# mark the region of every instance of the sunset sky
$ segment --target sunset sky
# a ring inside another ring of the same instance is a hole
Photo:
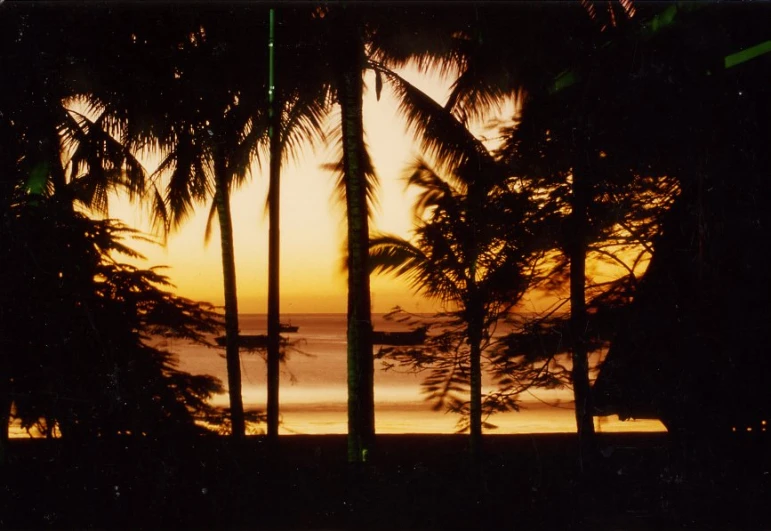
[[[314,152],[308,146],[299,159],[286,164],[282,170],[281,209],[281,313],[337,313],[346,311],[346,282],[342,266],[345,228],[343,207],[334,188],[335,176],[320,167],[325,163],[336,161],[333,148],[319,145]],[[374,90],[367,90],[364,99],[364,114],[366,138],[374,165],[379,178],[378,203],[373,215],[371,230],[397,234],[408,238],[413,224],[412,209],[415,190],[406,190],[402,176],[405,168],[419,153],[419,148],[397,113],[397,103],[386,85],[378,102]],[[204,245],[204,233],[209,204],[200,206],[193,217],[168,238],[166,247],[136,241],[134,247],[148,258],[141,266],[169,265],[167,273],[181,296],[211,302],[219,306],[224,303],[219,235],[216,224],[209,245]],[[267,160],[260,169],[255,163],[249,184],[233,192],[232,203],[239,302],[239,311],[243,313],[265,313],[267,305],[267,271],[268,221],[264,206],[268,189]],[[371,282],[373,311],[377,313],[387,312],[397,305],[414,312],[432,312],[439,309],[436,304],[414,294],[404,279],[374,275]],[[440,103],[445,101],[453,80],[407,68],[400,73]],[[131,226],[149,232],[150,226],[146,208],[132,204],[126,198],[119,198],[112,203],[110,214]],[[491,114],[489,119],[510,119],[516,110],[512,101]],[[471,127],[476,135],[495,136],[495,131],[486,130],[484,122]],[[374,77],[371,73],[365,80],[368,87],[374,87]],[[145,163],[151,171],[156,162],[149,160]],[[532,308],[544,306],[535,301]]]
[[[307,148],[300,160],[286,164],[282,171],[281,212],[281,313],[344,312],[346,308],[346,281],[341,267],[344,241],[344,208],[337,201],[333,175],[320,168],[322,164],[335,161],[334,149],[320,145],[314,152]],[[378,204],[373,217],[372,229],[408,237],[412,224],[412,207],[414,192],[405,190],[402,171],[420,151],[397,114],[396,102],[386,87],[378,102],[373,90],[367,90],[364,100],[366,138],[379,180]],[[136,242],[135,247],[149,259],[144,266],[164,264],[171,268],[167,272],[180,295],[223,305],[221,262],[218,230],[214,231],[207,247],[203,244],[208,205],[199,208],[195,216],[169,237],[165,247]],[[233,193],[232,202],[240,311],[246,313],[265,313],[267,303],[267,269],[268,223],[264,208],[268,185],[266,162],[262,170],[255,165],[250,183]],[[430,312],[437,308],[432,303],[414,295],[404,280],[373,275],[372,283],[373,312],[386,312],[398,304],[411,311]],[[438,101],[445,101],[452,80],[405,70],[403,75]],[[145,210],[122,198],[112,204],[110,215],[121,219],[129,225],[148,231],[150,226]],[[374,87],[374,78],[366,77],[368,87]],[[505,111],[511,116],[513,107]]]

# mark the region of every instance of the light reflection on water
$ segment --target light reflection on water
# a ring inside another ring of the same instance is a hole
[[[289,359],[281,374],[280,402],[282,425],[279,431],[284,434],[342,434],[347,432],[345,314],[295,314],[285,319],[300,327],[299,333],[287,336],[297,340],[296,351],[289,354]],[[394,371],[384,371],[375,365],[376,432],[386,434],[411,433],[456,433],[458,416],[440,411],[433,411],[421,394],[420,383],[424,375]],[[555,433],[576,431],[571,391],[563,390],[538,390],[521,395],[521,411],[494,415],[488,420],[498,428],[486,433]],[[158,343],[179,356],[179,369],[195,374],[208,374],[227,382],[224,349],[214,349],[181,341],[165,340]],[[242,390],[245,407],[264,411],[266,398],[266,369],[263,357],[253,353],[242,353]],[[594,421],[598,431],[665,431],[660,421],[644,420],[620,422],[616,416]],[[243,334],[264,334],[266,327],[265,316],[248,314],[240,316],[240,329]],[[41,436],[34,427],[29,434],[16,422],[9,426],[9,437]],[[372,319],[377,330],[402,329],[377,314]],[[228,395],[224,393],[213,398],[214,405],[228,406]]]
[[[345,334],[345,314],[295,314],[285,318],[300,327],[298,334],[287,334],[289,338],[299,340],[298,348],[303,352],[291,352],[286,366],[282,368],[280,398],[283,433],[321,434],[326,433],[347,433],[347,410]],[[454,433],[457,429],[457,415],[431,410],[431,406],[422,399],[420,385],[423,375],[392,371],[383,371],[376,364],[375,385],[377,433]],[[488,433],[536,433],[575,432],[575,422],[571,391],[563,390],[539,390],[521,397],[522,410],[493,416],[489,421],[499,427]],[[226,382],[226,369],[222,349],[215,350],[173,341],[168,347],[180,355],[180,368],[189,372],[211,374]],[[245,353],[242,357],[243,398],[246,408],[265,409],[265,364],[261,355]],[[615,416],[595,421],[597,429],[603,431],[665,431],[660,421],[642,420],[621,422]],[[265,316],[247,314],[240,316],[240,328],[243,334],[266,333]],[[373,317],[375,328],[381,330],[398,329],[399,325],[388,322],[378,315]],[[227,405],[227,394],[222,394],[213,399],[216,405]]]

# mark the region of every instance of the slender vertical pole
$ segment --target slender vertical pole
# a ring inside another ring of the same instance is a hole
[[[585,267],[587,246],[588,216],[587,209],[591,200],[589,186],[587,182],[587,169],[585,164],[576,164],[573,171],[572,210],[571,214],[572,238],[569,249],[570,269],[570,298],[571,306],[570,325],[573,344],[572,355],[572,378],[574,389],[576,423],[579,442],[579,465],[582,472],[589,466],[593,453],[595,437],[591,403],[591,389],[588,372],[587,317],[586,302]]]
[[[269,44],[268,108],[270,151],[270,167],[268,200],[269,216],[268,329],[267,386],[268,390],[267,403],[267,431],[269,439],[276,440],[278,435],[279,413],[279,404],[280,316],[279,294],[280,236],[279,228],[281,147],[279,135],[280,119],[280,108],[275,88],[275,10],[271,8],[269,14]]]

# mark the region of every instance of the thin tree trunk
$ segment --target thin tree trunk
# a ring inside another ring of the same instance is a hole
[[[221,155],[215,154],[215,201],[219,220],[225,305],[226,359],[231,418],[232,436],[237,439],[243,438],[245,434],[245,422],[241,391],[241,375],[238,337],[239,331],[236,279],[232,222],[230,209],[227,173],[226,164]]]
[[[481,356],[481,328],[482,324],[478,315],[472,315],[469,321],[470,371],[470,451],[472,460],[478,461],[482,453],[482,399]]]
[[[477,275],[477,268],[480,251],[476,246],[478,238],[472,237],[469,242],[471,247],[466,250],[467,256],[474,257],[470,265],[468,284],[468,299],[466,309],[470,355],[469,369],[470,373],[470,407],[469,411],[470,433],[470,450],[472,461],[478,463],[482,455],[482,388],[481,345],[485,310],[480,298]],[[477,220],[482,218],[485,193],[485,189],[482,183],[475,183],[469,188],[467,197],[469,213],[473,213],[473,218],[467,228],[473,236],[478,233]]]
[[[579,466],[583,470],[591,456],[594,445],[594,427],[591,403],[591,391],[588,374],[587,320],[585,294],[585,271],[587,228],[588,224],[587,210],[590,199],[586,170],[581,164],[574,168],[571,221],[572,230],[572,239],[569,243],[570,275],[570,291],[571,311],[570,322],[573,345],[572,356],[572,379],[574,391],[576,423],[579,442]]]
[[[374,443],[374,392],[373,388],[374,370],[369,272],[367,263],[369,238],[364,151],[362,111],[362,97],[363,85],[362,76],[363,48],[359,39],[355,38],[341,51],[350,55],[341,76],[339,99],[341,107],[347,218],[348,258],[348,304],[347,327],[348,395],[348,462],[364,462]]]
[[[279,299],[280,283],[280,182],[281,150],[279,134],[280,118],[280,107],[275,92],[274,47],[275,10],[270,9],[269,65],[270,170],[268,203],[269,207],[268,321],[267,380],[267,430],[268,438],[275,441],[278,436],[279,414],[280,356],[280,303]]]

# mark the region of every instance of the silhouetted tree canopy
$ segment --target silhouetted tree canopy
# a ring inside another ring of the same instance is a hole
[[[702,431],[758,422],[769,413],[768,383],[771,373],[767,362],[765,324],[769,316],[768,233],[769,165],[766,146],[769,136],[768,55],[748,53],[768,40],[769,6],[755,6],[693,4],[667,8],[671,20],[668,26],[655,34],[641,30],[620,35],[599,57],[606,56],[591,72],[592,86],[607,89],[596,102],[592,130],[609,155],[637,173],[676,178],[679,192],[670,211],[660,218],[656,231],[647,237],[654,256],[627,312],[617,322],[616,337],[595,391],[600,412],[662,419],[669,428]]]
[[[58,433],[66,437],[105,436],[128,434],[157,436],[201,430],[195,423],[216,412],[206,401],[222,389],[217,379],[209,376],[193,376],[178,369],[173,355],[157,344],[162,337],[182,339],[207,344],[207,335],[218,331],[222,322],[211,306],[183,299],[167,291],[168,281],[157,269],[143,270],[116,261],[115,253],[133,254],[120,240],[120,235],[133,232],[109,220],[97,221],[56,206],[55,201],[42,197],[14,208],[12,225],[4,231],[0,333],[3,344],[3,378],[8,382],[14,417],[20,419],[23,427],[39,426],[44,433]]]
[[[771,368],[767,359],[767,324],[771,312],[768,238],[769,162],[767,145],[771,113],[768,88],[769,56],[760,56],[727,69],[729,57],[767,39],[767,6],[754,10],[736,6],[711,7],[693,14],[682,29],[674,32],[660,45],[669,52],[657,60],[658,69],[667,72],[668,91],[658,92],[658,98],[668,106],[651,109],[650,122],[662,121],[652,139],[670,143],[670,149],[648,159],[653,167],[661,163],[678,178],[682,191],[653,242],[655,254],[614,343],[596,389],[601,412],[617,412],[621,417],[660,417],[670,429],[698,432],[755,425],[771,413]],[[684,65],[676,71],[671,65]]]
[[[156,10],[151,14],[131,9],[87,8],[14,4],[0,10],[3,72],[10,73],[0,89],[0,137],[3,147],[0,162],[0,245],[0,340],[3,346],[0,364],[0,396],[4,434],[10,412],[27,427],[37,424],[45,433],[72,436],[107,436],[122,433],[157,435],[178,431],[200,431],[195,421],[215,412],[206,401],[222,387],[210,376],[193,376],[178,370],[173,355],[153,345],[158,335],[201,342],[221,325],[212,307],[180,298],[167,291],[168,279],[156,270],[141,270],[118,262],[116,253],[137,257],[119,238],[134,232],[112,221],[89,219],[83,212],[106,213],[109,192],[126,189],[136,197],[146,189],[145,171],[130,150],[139,137],[126,120],[132,88],[142,98],[148,98],[141,88],[154,77],[152,54],[137,44],[137,27],[145,28],[142,43],[167,35],[157,31],[164,15]],[[168,39],[154,49],[175,49]],[[121,87],[114,76],[121,73],[126,84]]]
[[[291,157],[305,138],[321,139],[324,115],[339,102],[343,111],[340,186],[349,200],[351,257],[357,256],[351,299],[362,317],[351,325],[362,403],[371,401],[366,251],[368,204],[374,197],[374,169],[366,153],[361,120],[362,72],[374,69],[377,96],[386,85],[399,97],[400,110],[436,173],[456,178],[444,182],[424,163],[414,180],[433,189],[422,200],[432,213],[421,220],[416,243],[380,238],[375,254],[382,268],[414,273],[415,286],[463,307],[454,317],[470,328],[469,343],[483,345],[491,322],[523,294],[519,243],[530,237],[540,253],[550,250],[556,261],[540,286],[560,287],[569,281],[567,266],[588,256],[622,263],[619,252],[642,248],[653,259],[644,278],[638,282],[633,261],[626,276],[611,285],[587,284],[588,314],[579,334],[561,317],[528,323],[494,352],[499,365],[530,363],[565,348],[613,346],[597,390],[601,411],[662,417],[670,425],[721,425],[754,421],[771,409],[767,386],[771,373],[764,347],[769,285],[767,233],[769,105],[768,7],[684,3],[667,5],[622,1],[407,8],[361,4],[283,6],[277,50],[282,148]],[[43,417],[67,434],[159,433],[211,413],[204,400],[218,384],[178,372],[168,354],[149,346],[149,335],[170,334],[200,342],[215,324],[210,309],[167,294],[163,275],[119,264],[110,253],[130,251],[115,238],[125,229],[111,222],[90,220],[82,212],[106,213],[109,193],[125,189],[135,198],[150,189],[159,223],[168,230],[185,220],[197,203],[217,198],[211,214],[224,209],[228,196],[266,146],[266,5],[199,5],[188,10],[161,4],[6,4],[0,11],[0,223],[0,342],[0,408],[31,425]],[[466,126],[505,96],[518,94],[523,109],[499,153],[505,168],[467,133]],[[413,62],[423,69],[460,73],[444,106],[432,101],[392,70]],[[162,169],[149,180],[135,153],[148,147],[162,153]],[[369,405],[358,415],[365,438],[373,431]],[[514,215],[524,197],[533,216],[526,224]],[[576,182],[584,195],[576,209]],[[481,267],[491,279],[474,279]]]

